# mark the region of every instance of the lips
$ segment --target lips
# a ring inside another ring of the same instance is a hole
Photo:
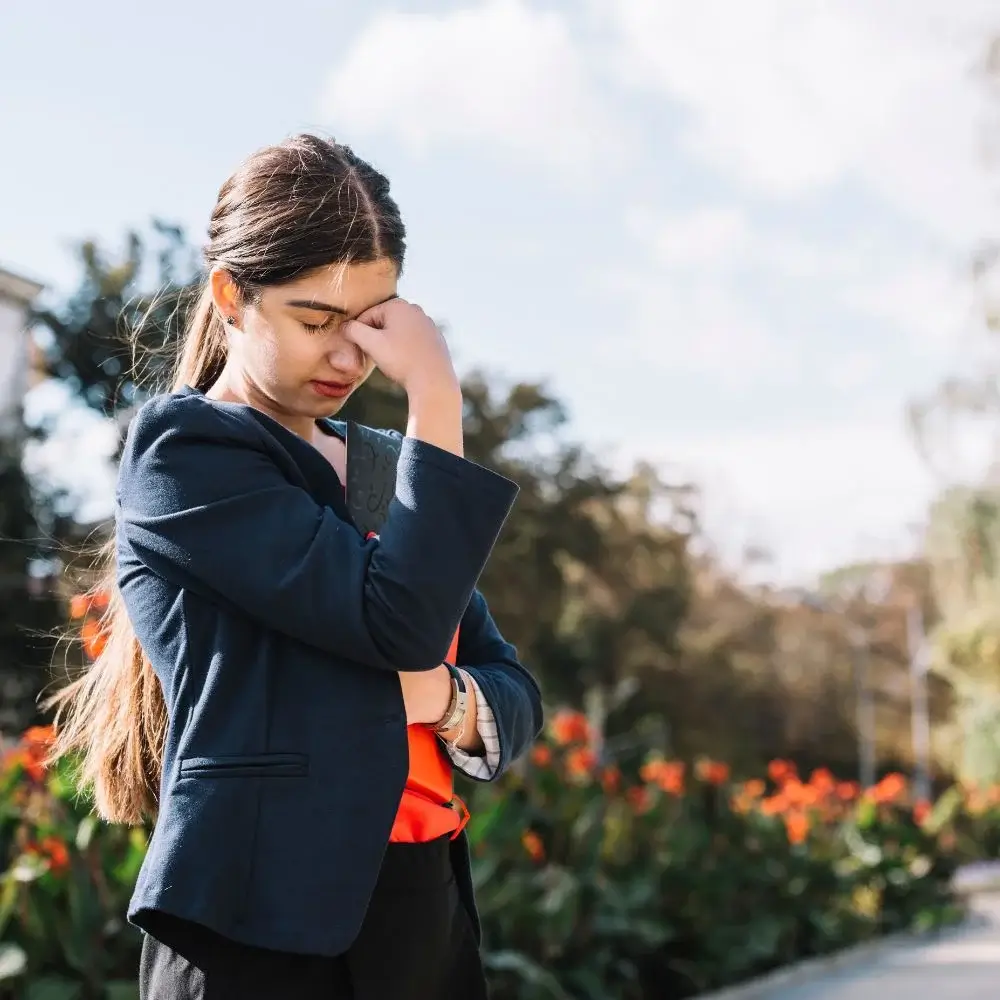
[[[355,383],[351,382],[344,383],[313,380],[310,384],[319,394],[329,398],[341,398],[349,394],[354,387]]]

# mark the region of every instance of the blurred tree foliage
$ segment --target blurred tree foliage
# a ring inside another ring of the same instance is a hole
[[[978,288],[988,351],[971,356],[966,371],[946,379],[930,394],[911,405],[911,423],[919,450],[940,484],[940,492],[929,512],[925,549],[937,615],[932,637],[934,671],[949,688],[951,710],[939,733],[939,754],[967,782],[986,783],[1000,780],[1000,515],[1000,354],[995,336],[1000,330],[1000,238],[986,238],[973,257],[972,276]],[[983,82],[992,96],[994,113],[988,144],[1000,155],[1000,39],[998,35],[987,45],[981,69]],[[987,442],[986,461],[973,468],[961,459],[969,453],[960,445],[970,432]]]
[[[17,433],[0,439],[0,733],[16,731],[37,720],[36,695],[46,681],[55,643],[54,634],[60,623],[63,608],[47,584],[46,573],[47,544],[36,520],[34,496],[23,470],[22,458],[23,442]]]
[[[639,464],[627,476],[613,476],[602,457],[567,439],[564,409],[545,385],[521,382],[506,386],[478,371],[463,378],[467,456],[510,476],[520,484],[521,494],[481,582],[500,626],[542,680],[548,700],[583,707],[619,753],[644,754],[651,746],[688,756],[711,752],[749,770],[774,756],[796,757],[806,764],[830,764],[851,777],[856,767],[853,664],[847,617],[810,607],[799,595],[744,585],[713,560],[698,525],[698,492],[688,484],[668,484],[650,467]],[[116,259],[90,242],[80,247],[81,285],[64,304],[37,315],[40,377],[61,380],[80,401],[125,429],[130,414],[148,392],[165,385],[184,317],[199,278],[195,257],[179,229],[159,223],[147,234],[129,233],[124,254]],[[880,754],[886,765],[905,762],[908,744],[906,653],[898,611],[890,602],[872,613],[872,655],[883,721]],[[374,425],[402,428],[406,417],[405,397],[378,373],[347,406],[345,416]],[[67,525],[70,536],[95,526]]]

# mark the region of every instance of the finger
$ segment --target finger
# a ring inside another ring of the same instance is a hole
[[[364,354],[370,357],[375,357],[384,338],[383,330],[357,320],[348,320],[341,326],[341,332],[345,339],[359,347]]]
[[[357,318],[359,321],[377,329],[384,329],[387,323],[388,315],[388,311],[401,301],[398,297],[394,297],[370,307],[360,314]]]

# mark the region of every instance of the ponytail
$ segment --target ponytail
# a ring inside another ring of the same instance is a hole
[[[186,384],[205,393],[219,379],[227,359],[227,342],[223,325],[214,305],[211,287],[206,283],[192,312],[179,352],[172,379],[171,389],[176,392]]]
[[[168,720],[161,685],[136,637],[116,581],[116,541],[113,533],[97,557],[98,581],[93,590],[92,607],[106,604],[98,624],[105,641],[90,666],[79,676],[45,701],[44,708],[55,708],[55,738],[49,761],[71,754],[79,763],[78,779],[81,789],[92,790],[96,811],[105,821],[135,825],[156,815],[162,769],[162,755]],[[226,333],[214,305],[210,286],[206,283],[190,316],[174,368],[171,387],[174,391],[186,385],[206,392],[220,376],[227,359]]]

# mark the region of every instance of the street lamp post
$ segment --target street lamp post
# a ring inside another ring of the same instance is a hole
[[[914,601],[907,606],[907,635],[910,664],[911,696],[911,729],[914,760],[914,790],[918,799],[929,800],[931,795],[930,778],[930,725],[927,688],[928,650],[924,628],[923,615],[918,603]]]
[[[850,626],[850,640],[853,656],[853,672],[854,676],[856,723],[858,743],[859,781],[863,788],[874,786],[876,773],[876,752],[875,748],[876,730],[875,703],[870,681],[870,646],[867,628]]]

